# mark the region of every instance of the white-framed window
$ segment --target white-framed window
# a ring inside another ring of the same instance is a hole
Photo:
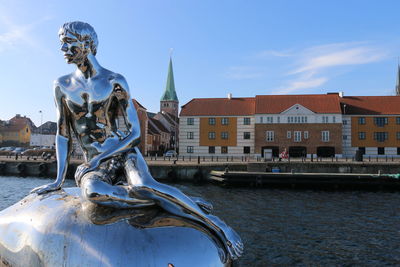
[[[287,131],[287,139],[291,139],[291,131]]]
[[[221,124],[224,125],[228,125],[229,123],[229,118],[222,118],[221,120]]]
[[[273,122],[273,117],[266,117],[266,122],[270,124],[274,123]]]
[[[221,139],[228,139],[228,132],[221,132]]]
[[[270,142],[274,141],[274,131],[266,131],[266,141]]]
[[[228,152],[228,147],[226,146],[222,146],[221,149],[221,154],[227,154]]]
[[[187,125],[194,125],[194,118],[187,118]]]
[[[332,118],[333,123],[336,123],[336,117],[334,115]]]
[[[327,116],[322,116],[322,123],[328,123],[329,121],[329,117]]]
[[[215,139],[216,136],[215,132],[208,132],[208,138],[211,139]]]
[[[260,117],[260,123],[263,123],[263,117]]]
[[[321,133],[322,141],[325,142],[329,142],[329,131],[322,131]]]
[[[192,146],[187,146],[187,153],[193,153],[194,151],[194,147]]]
[[[187,132],[187,139],[194,139],[194,133],[192,132]]]
[[[309,137],[309,132],[308,131],[304,131],[304,139],[308,139]]]
[[[246,125],[250,125],[251,123],[251,119],[249,117],[245,117],[243,121],[243,124]]]
[[[344,120],[342,121],[343,125],[347,125],[347,120]]]
[[[294,131],[294,142],[301,142],[301,131]]]
[[[250,139],[251,137],[251,133],[249,132],[244,132],[243,135],[243,139]]]
[[[208,118],[208,124],[211,125],[215,125],[216,123],[216,119],[214,118]]]
[[[277,123],[280,123],[280,117],[278,115],[277,119]]]

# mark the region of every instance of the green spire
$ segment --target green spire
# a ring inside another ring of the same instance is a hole
[[[169,66],[168,70],[168,74],[166,86],[163,96],[161,97],[161,101],[178,101],[178,100],[175,89],[174,80],[172,63],[172,59],[170,58]]]

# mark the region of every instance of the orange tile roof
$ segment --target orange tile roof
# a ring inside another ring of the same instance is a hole
[[[255,98],[235,98],[228,99],[230,98],[202,98],[204,99],[197,98],[193,99],[189,102],[181,107],[180,116],[232,116],[249,115],[253,115],[255,110]]]
[[[256,103],[255,114],[277,114],[282,112],[288,109],[294,105],[299,104],[312,111],[316,113],[341,113],[339,98],[338,94],[322,94],[318,95],[256,95]]]
[[[343,114],[356,115],[358,114],[363,115],[371,115],[388,114],[386,115],[400,114],[400,96],[345,96],[339,99],[342,105]]]

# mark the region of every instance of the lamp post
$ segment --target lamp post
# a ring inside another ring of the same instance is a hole
[[[41,115],[41,125],[39,126],[40,128],[40,147],[42,147],[42,132],[43,128],[42,126],[43,122],[42,124],[43,118],[43,114],[42,110],[39,110],[39,112]]]

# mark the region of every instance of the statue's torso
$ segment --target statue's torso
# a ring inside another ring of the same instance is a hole
[[[73,74],[62,77],[58,81],[60,85],[61,94],[64,98],[67,120],[69,121],[71,130],[73,131],[88,159],[107,150],[109,147],[114,145],[120,141],[122,137],[120,132],[117,132],[117,126],[116,119],[118,111],[118,103],[115,94],[115,86],[118,82],[116,77],[119,76],[107,70],[105,74],[99,75],[92,79],[84,79],[77,77]]]

